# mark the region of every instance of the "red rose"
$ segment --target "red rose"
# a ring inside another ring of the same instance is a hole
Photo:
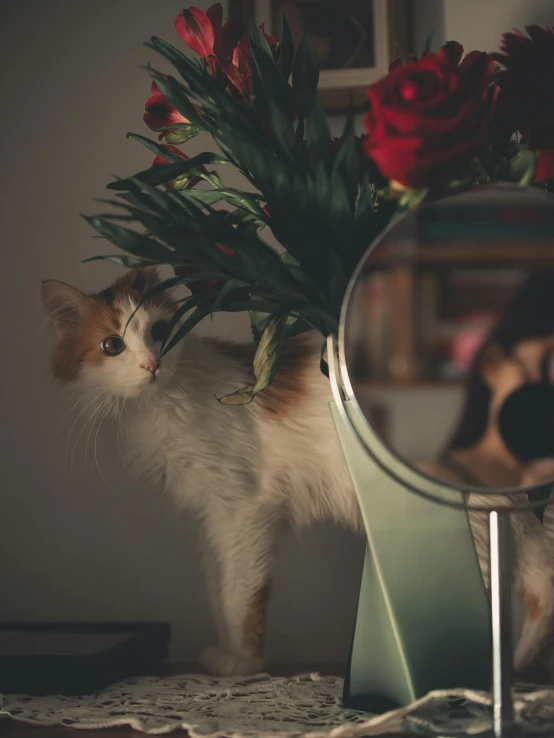
[[[394,66],[387,76],[369,87],[368,94],[371,108],[364,120],[368,135],[364,143],[364,151],[377,165],[385,177],[407,187],[422,188],[439,182],[447,177],[453,166],[477,151],[487,142],[489,125],[498,87],[492,84],[494,62],[486,53],[472,52],[460,62],[464,50],[457,42],[449,42],[437,53],[426,53],[421,60]]]
[[[548,85],[544,83],[554,74],[554,27],[541,28],[537,26],[527,26],[527,35],[517,30],[512,33],[504,34],[501,46],[502,53],[493,55],[505,68],[501,75],[501,94],[500,98],[502,115],[511,122],[511,131],[518,129],[522,134],[529,148],[541,151],[537,172],[537,180],[543,181],[545,173],[549,173],[549,178],[553,178],[551,153],[554,149],[554,96],[548,92]]]

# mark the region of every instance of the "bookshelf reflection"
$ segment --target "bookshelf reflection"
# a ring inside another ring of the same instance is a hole
[[[484,197],[473,194],[459,195],[412,214],[396,225],[369,254],[359,274],[350,298],[348,323],[345,327],[346,356],[356,397],[371,424],[395,447],[401,447],[409,457],[430,453],[443,442],[461,408],[466,378],[477,352],[519,289],[534,275],[554,270],[554,199],[521,195],[521,188],[499,191],[492,190]]]

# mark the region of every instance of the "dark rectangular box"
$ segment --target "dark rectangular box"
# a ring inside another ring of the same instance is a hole
[[[35,695],[56,694],[77,695],[95,692],[118,680],[133,676],[148,674],[159,674],[167,655],[171,628],[165,623],[54,623],[44,622],[28,623],[5,622],[0,624],[0,692]]]

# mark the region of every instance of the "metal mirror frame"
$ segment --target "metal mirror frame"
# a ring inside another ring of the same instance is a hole
[[[483,488],[448,482],[441,483],[412,465],[374,432],[359,404],[349,375],[346,358],[346,319],[359,275],[365,266],[372,252],[377,249],[396,227],[410,218],[416,213],[431,208],[438,202],[454,199],[457,195],[468,192],[484,191],[517,191],[523,196],[532,194],[550,202],[554,211],[554,196],[543,190],[515,184],[497,184],[461,189],[451,195],[420,206],[415,210],[411,210],[393,219],[385,229],[368,248],[353,274],[347,287],[340,315],[337,347],[335,355],[338,365],[335,372],[342,390],[371,441],[370,447],[361,436],[361,441],[368,452],[387,474],[392,475],[395,480],[415,492],[441,505],[451,505],[457,508],[489,512],[492,506],[459,505],[460,503],[447,501],[441,496],[435,496],[438,487],[442,492],[446,491],[458,494],[477,494],[500,498],[504,498],[519,494],[538,491],[550,480],[528,487],[508,487],[501,490]],[[522,511],[545,506],[543,500],[521,506],[509,506],[512,512]],[[503,510],[504,506],[499,506],[499,511]],[[398,471],[391,471],[396,467]],[[552,239],[554,246],[554,233]]]

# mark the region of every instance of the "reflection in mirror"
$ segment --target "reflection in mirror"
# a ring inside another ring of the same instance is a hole
[[[413,212],[395,224],[367,254],[355,277],[344,317],[344,355],[354,396],[369,423],[395,453],[435,478],[466,486],[503,488],[533,485],[554,477],[554,214],[554,196],[534,188],[486,186],[450,196]]]

